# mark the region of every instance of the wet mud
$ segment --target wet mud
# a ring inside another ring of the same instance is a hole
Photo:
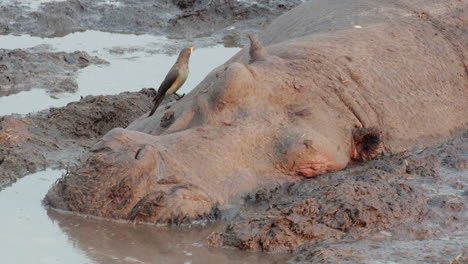
[[[39,89],[46,89],[51,96],[64,92],[71,93],[78,91],[78,85],[75,79],[77,71],[92,64],[106,64],[106,61],[82,51],[76,51],[72,53],[62,52],[51,52],[49,46],[38,46],[28,49],[15,49],[11,50],[5,49],[0,49],[0,96],[6,96],[18,93],[22,91],[28,91],[34,88]]]
[[[291,263],[376,263],[374,261],[402,263],[449,263],[457,258],[461,260],[467,256],[468,240],[468,217],[466,213],[468,202],[468,133],[439,146],[409,151],[391,155],[382,155],[378,159],[365,163],[356,163],[349,166],[346,170],[300,181],[296,183],[280,185],[269,189],[261,189],[247,196],[245,205],[223,232],[212,234],[209,238],[209,244],[216,246],[229,246],[251,251],[288,252],[294,253]]]
[[[182,38],[186,39],[211,36],[215,42],[223,42],[223,35],[234,36],[240,32],[244,33],[258,31],[273,19],[303,2],[303,0],[287,1],[283,0],[271,1],[267,0],[253,1],[225,0],[179,0],[145,1],[124,0],[116,1],[70,0],[46,2],[34,8],[26,8],[19,2],[8,2],[0,7],[0,33],[7,34],[30,34],[36,36],[46,37],[63,36],[73,32],[87,30],[96,30],[120,33],[128,33],[162,35],[168,35],[175,38]],[[228,37],[224,40],[231,45],[239,46],[240,39]]]
[[[102,96],[87,96],[62,108],[52,108],[26,116],[13,115],[0,117],[0,188],[10,184],[20,177],[49,167],[64,168],[78,163],[83,152],[88,150],[101,136],[113,128],[126,126],[137,117],[151,109],[152,105],[152,99],[157,92],[152,88],[134,92],[127,92],[116,95]]]

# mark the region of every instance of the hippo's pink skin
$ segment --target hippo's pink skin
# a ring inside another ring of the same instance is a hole
[[[452,19],[457,1],[441,4],[426,2],[414,9],[406,2],[359,0],[340,1],[319,0],[308,2],[278,18],[259,36],[265,47],[254,41],[250,54],[247,47],[222,66],[215,69],[191,92],[179,101],[159,108],[155,115],[149,118],[144,115],[125,129],[120,128],[110,131],[91,151],[88,160],[53,187],[45,199],[54,207],[105,217],[155,223],[177,223],[205,217],[231,205],[244,194],[262,185],[297,179],[300,175],[310,177],[321,173],[343,169],[352,158],[370,159],[378,152],[379,133],[385,150],[394,152],[417,146],[432,144],[446,139],[468,128],[467,91],[468,84],[466,52],[467,27],[456,27],[460,20]],[[419,12],[431,13],[430,20]]]

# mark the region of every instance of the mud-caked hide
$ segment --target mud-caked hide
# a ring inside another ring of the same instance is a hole
[[[358,160],[369,160],[382,151],[398,152],[412,147],[433,144],[453,136],[468,127],[468,87],[466,42],[468,38],[466,15],[460,18],[459,1],[426,1],[352,0],[348,1],[320,0],[305,3],[275,20],[258,38],[250,35],[251,43],[226,63],[213,70],[195,89],[179,101],[161,105],[152,117],[142,116],[127,128],[116,128],[103,137],[90,151],[88,160],[57,183],[49,192],[46,201],[54,207],[98,216],[155,223],[179,223],[191,220],[217,216],[220,209],[229,208],[245,194],[259,186],[294,180],[344,168],[352,158]]]

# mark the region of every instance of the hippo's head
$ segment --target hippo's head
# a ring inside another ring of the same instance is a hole
[[[268,53],[256,39],[251,37],[250,50],[245,49],[225,64],[215,69],[191,92],[181,100],[162,105],[153,117],[142,116],[126,129],[116,128],[103,137],[92,149],[88,160],[77,169],[71,172],[50,191],[46,200],[55,207],[98,216],[156,223],[177,223],[212,215],[219,208],[226,208],[234,201],[260,185],[282,182],[315,175],[344,168],[352,157],[359,159],[367,159],[375,155],[379,140],[375,131],[363,129],[363,122],[352,109],[355,102],[345,90],[346,85],[331,63],[325,61],[303,42],[268,46]]]

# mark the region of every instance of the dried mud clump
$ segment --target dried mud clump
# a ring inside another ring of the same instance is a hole
[[[363,256],[361,251],[355,250],[343,250],[338,248],[328,247],[321,247],[310,249],[312,248],[303,247],[302,249],[297,251],[295,255],[288,263],[314,263],[321,264],[352,263],[365,263],[365,261],[370,259]]]
[[[173,0],[172,2],[177,6],[182,9],[190,8],[194,7],[192,6],[198,1],[196,0]]]
[[[40,4],[38,8],[25,8],[24,3],[12,1],[2,4],[0,11],[0,34],[27,34],[44,37],[60,37],[75,32],[90,30],[96,30],[119,33],[146,34],[160,35],[164,33],[177,38],[190,38],[204,36],[212,36],[216,42],[222,41],[223,33],[244,33],[257,31],[278,16],[300,4],[304,0],[265,0],[249,1],[227,0],[170,0],[148,1],[121,1],[66,0],[62,1],[50,1]],[[209,45],[213,41],[208,43],[200,42],[197,47]],[[177,41],[171,43],[177,45]]]
[[[57,167],[64,167],[79,162],[81,154],[92,146],[103,134],[116,127],[125,127],[133,120],[142,114],[150,110],[152,106],[152,99],[156,93],[154,89],[143,89],[139,92],[126,92],[118,95],[104,96],[89,96],[60,108],[54,108],[24,117],[14,116],[8,116],[0,117],[0,189],[28,173],[32,173],[50,166]]]
[[[386,229],[407,222],[418,222],[427,212],[427,199],[421,189],[416,186],[399,182],[392,175],[380,170],[371,169],[358,177],[353,177],[334,179],[330,181],[319,181],[315,180],[302,182],[282,189],[273,198],[274,202],[265,207],[256,209],[257,213],[252,214],[248,209],[240,214],[227,228],[223,236],[223,244],[249,250],[282,251],[295,249],[306,242],[317,241],[317,242],[338,240],[347,237],[360,237],[370,233]],[[256,201],[253,206],[257,207],[263,203]],[[280,198],[278,196],[294,198]]]
[[[433,178],[438,179],[441,165],[441,162],[435,154],[431,154],[418,157],[413,157],[408,159],[407,163],[406,172],[410,174],[416,174],[420,176]]]
[[[125,92],[118,95],[110,96],[87,96],[83,98],[78,102],[69,103],[66,107],[58,108],[50,108],[47,118],[49,122],[54,123],[61,132],[69,137],[86,138],[98,138],[113,128],[126,126],[137,117],[137,113],[143,113],[147,110],[148,104],[140,101],[151,97],[154,93],[148,89],[144,89],[136,93]]]
[[[468,263],[468,251],[467,249],[467,254],[461,254],[457,256],[454,260],[449,263],[451,264],[464,264]]]
[[[219,31],[225,31],[226,27],[236,28],[234,32],[244,31],[251,32],[263,27],[274,18],[302,3],[302,0],[276,1],[263,0],[257,1],[213,0],[212,1],[202,0],[173,0],[174,4],[184,11],[180,14],[175,16],[169,20],[172,30],[179,33],[192,34],[195,32],[200,36],[207,36]]]

